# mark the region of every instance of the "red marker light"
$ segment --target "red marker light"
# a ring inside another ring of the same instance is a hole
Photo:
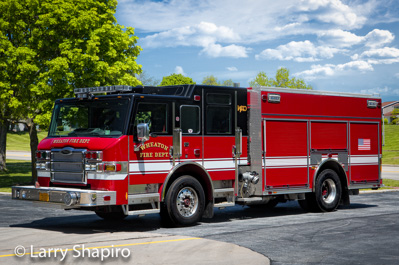
[[[262,97],[262,101],[266,102],[267,100],[267,96],[266,95],[262,95],[261,99]]]

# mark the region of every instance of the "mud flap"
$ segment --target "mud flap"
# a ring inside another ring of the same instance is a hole
[[[205,218],[213,218],[214,214],[214,205],[212,201],[208,201],[207,205],[206,206],[202,217]]]

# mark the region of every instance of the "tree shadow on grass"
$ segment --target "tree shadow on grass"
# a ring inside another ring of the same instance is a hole
[[[23,185],[30,184],[31,182],[31,162],[26,161],[28,162],[7,162],[7,172],[4,172],[0,173],[0,188],[8,188],[14,185]]]

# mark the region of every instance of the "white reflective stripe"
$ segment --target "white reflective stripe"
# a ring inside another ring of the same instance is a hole
[[[207,170],[218,169],[234,169],[235,167],[235,161],[232,159],[228,159],[230,160],[222,160],[210,161],[206,161],[204,162],[204,166]]]
[[[156,171],[152,172],[150,171],[147,171],[143,172],[131,172],[128,174],[133,175],[141,175],[148,174],[146,175],[151,174],[166,174],[170,172],[171,171]]]
[[[372,155],[368,156],[350,156],[350,164],[352,165],[356,165],[373,164],[378,164],[378,155]]]
[[[307,157],[288,157],[284,158],[280,157],[278,158],[270,157],[266,157],[266,167],[305,167],[308,165],[308,161]]]
[[[166,173],[170,171],[173,167],[172,161],[168,160],[148,160],[140,162],[134,161],[130,161],[129,166],[129,170],[130,174],[144,174],[142,173],[149,174]],[[205,169],[215,171],[216,169],[223,170],[235,170],[235,163],[234,159],[230,158],[221,158],[219,159],[205,159],[204,164]],[[186,162],[191,162],[199,164],[197,165],[202,165],[202,160],[196,160],[182,159],[182,160],[177,161],[181,163]],[[246,157],[245,159],[245,165],[247,164]]]
[[[162,161],[166,161],[162,159],[161,162],[141,162],[130,163],[129,166],[129,172],[134,172],[141,171],[139,172],[158,171],[168,171],[173,167],[173,163],[171,161],[163,162]]]
[[[37,171],[38,178],[39,177],[46,177],[50,178],[51,176],[51,175],[50,171]]]
[[[235,168],[229,168],[223,169],[217,168],[219,169],[212,169],[206,170],[210,172],[221,171],[235,171]]]
[[[103,174],[95,173],[88,173],[88,179],[101,180],[124,180],[127,176],[127,174],[107,174],[101,173]]]

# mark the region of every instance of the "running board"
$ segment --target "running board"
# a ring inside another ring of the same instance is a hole
[[[214,207],[221,208],[235,206],[234,195],[234,188],[224,188],[220,189],[215,189],[214,192],[214,196],[215,202]]]
[[[142,194],[128,195],[128,205],[122,205],[123,210],[126,215],[143,215],[156,213],[160,213],[160,204],[159,193],[150,193],[146,194]]]

